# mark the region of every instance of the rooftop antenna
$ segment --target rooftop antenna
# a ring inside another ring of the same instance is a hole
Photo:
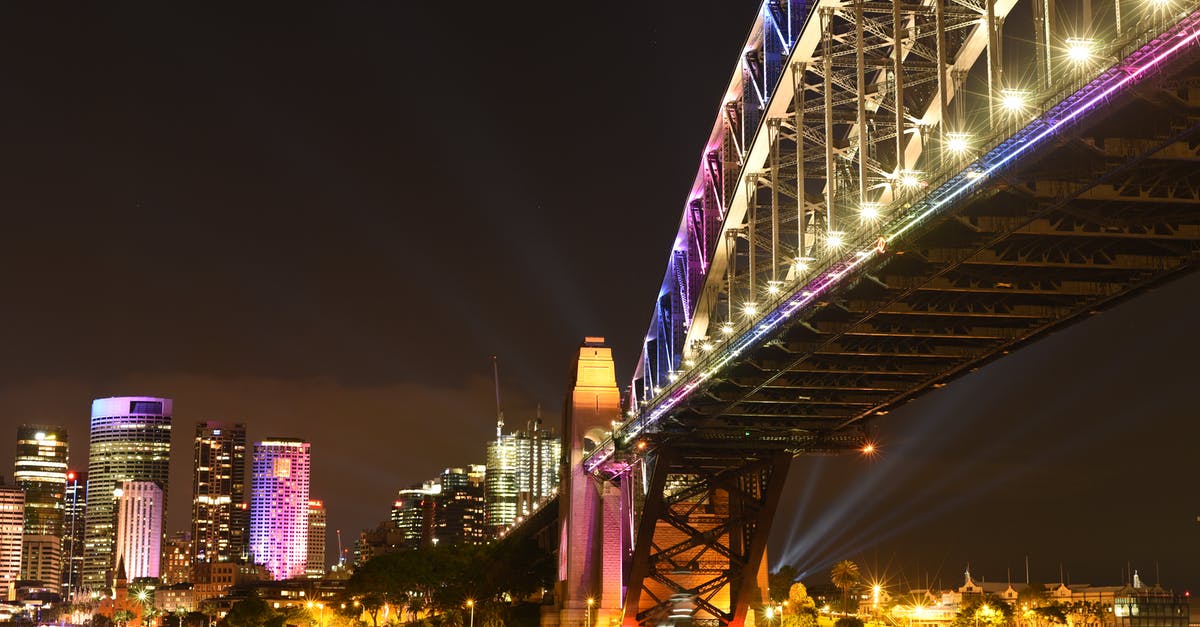
[[[497,414],[497,439],[501,439],[504,425],[504,420],[503,413],[501,409],[500,392],[500,386],[498,376],[498,360],[497,356],[493,355],[493,365],[495,384],[495,391]]]

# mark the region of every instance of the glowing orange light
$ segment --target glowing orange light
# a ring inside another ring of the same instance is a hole
[[[874,443],[868,442],[862,446],[861,451],[864,455],[872,455],[877,451],[876,447]]]
[[[637,444],[637,449],[639,450],[643,450],[645,449],[647,445],[645,441],[639,441]]]

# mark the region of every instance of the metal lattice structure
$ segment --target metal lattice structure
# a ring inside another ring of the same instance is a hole
[[[637,535],[627,574],[625,624],[659,623],[685,599],[688,614],[699,624],[741,624],[758,599],[766,538],[782,481],[793,455],[855,450],[868,441],[871,420],[1052,330],[1194,268],[1200,259],[1200,52],[1200,2],[1192,1],[934,0],[917,2],[776,0],[764,3],[726,93],[688,197],[629,395],[628,415],[583,463],[603,480],[635,482]]]

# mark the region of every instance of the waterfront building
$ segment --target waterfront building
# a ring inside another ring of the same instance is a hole
[[[190,531],[181,531],[173,534],[168,538],[164,546],[161,582],[163,586],[175,587],[182,583],[192,582],[193,551]]]
[[[164,504],[163,490],[153,481],[125,481],[117,491],[117,508],[116,551],[117,559],[123,561],[128,578],[132,580],[143,578],[158,578],[160,575]]]
[[[197,423],[195,433],[191,532],[194,562],[244,561],[247,555],[248,509],[245,490],[246,429],[244,424],[208,421]]]
[[[410,488],[399,490],[398,497],[394,502],[391,513],[391,522],[402,535],[401,543],[407,547],[415,547],[432,544],[434,539],[435,515],[437,508],[437,500],[441,493],[441,484],[435,479]]]
[[[289,438],[275,438],[256,443],[253,450],[250,519],[250,555],[253,562],[264,566],[274,579],[286,579],[305,576],[308,559],[308,547],[310,444],[304,440]]]
[[[5,484],[0,476],[0,598],[11,599],[15,593],[15,584],[20,575],[24,522],[24,493],[18,486]]]
[[[559,465],[561,461],[561,440],[554,430],[543,425],[539,409],[536,418],[522,431],[503,434],[504,423],[502,417],[497,424],[497,439],[487,444],[485,482],[486,524],[495,532],[513,525],[519,517],[527,515],[538,507],[542,502],[556,494],[559,480]]]
[[[441,488],[435,513],[435,537],[438,543],[444,545],[471,544],[485,544],[488,538],[486,519],[486,507],[484,495],[485,465],[479,464],[461,468],[446,468],[441,475]]]
[[[168,499],[168,477],[171,434],[172,401],[164,397],[103,397],[92,402],[82,573],[82,588],[94,591],[107,591],[111,586],[115,566],[116,544],[116,491],[125,481],[154,482],[162,492],[160,503]]]
[[[62,573],[61,580],[64,597],[76,591],[80,587],[83,559],[83,535],[85,524],[86,502],[86,472],[68,470],[64,507],[64,529],[62,537]]]
[[[44,587],[56,593],[59,589],[62,577],[62,536],[64,529],[64,503],[67,481],[68,451],[68,439],[65,427],[47,425],[23,424],[18,427],[14,477],[15,483],[25,493],[23,557],[20,579],[40,582]]]
[[[310,500],[308,512],[308,545],[307,560],[305,576],[309,578],[320,578],[325,575],[326,537],[327,516],[323,502],[319,500]]]

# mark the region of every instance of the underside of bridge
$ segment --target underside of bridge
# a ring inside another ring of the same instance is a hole
[[[616,481],[638,481],[639,524],[627,581],[625,624],[669,623],[672,612],[689,615],[695,624],[740,625],[763,597],[766,536],[792,456],[854,450],[869,441],[872,421],[903,404],[1063,326],[1082,319],[1195,268],[1200,256],[1200,66],[1193,52],[1130,89],[1112,95],[1088,119],[1064,129],[1019,160],[989,173],[990,179],[941,215],[935,216],[857,269],[854,277],[826,291],[793,319],[748,348],[739,359],[708,377],[654,425],[616,443],[610,468],[625,469]]]

